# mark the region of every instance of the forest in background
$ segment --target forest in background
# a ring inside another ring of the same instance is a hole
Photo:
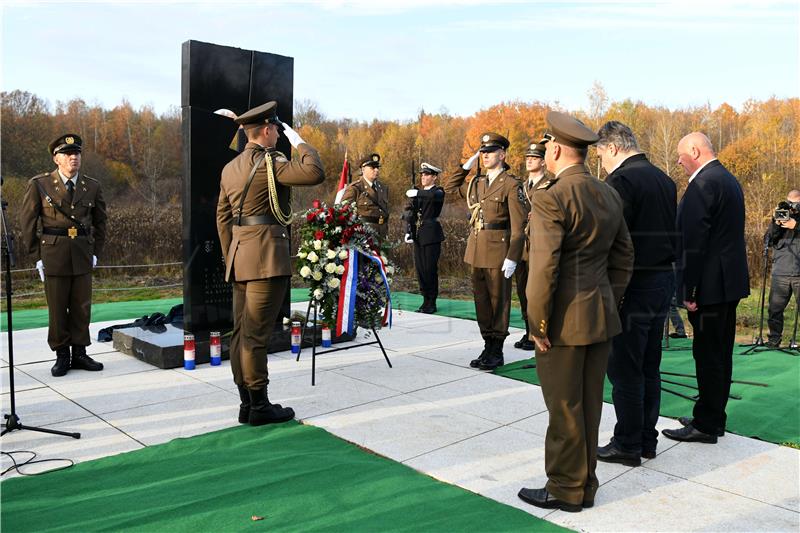
[[[721,161],[740,179],[745,195],[747,211],[747,240],[751,273],[760,272],[762,237],[776,203],[784,199],[789,189],[799,187],[800,151],[800,98],[750,100],[737,109],[727,104],[670,109],[632,100],[610,101],[598,82],[588,92],[587,110],[568,110],[536,101],[501,102],[467,117],[452,116],[444,110],[434,113],[421,110],[414,121],[330,119],[310,100],[295,102],[294,125],[304,140],[319,150],[326,171],[327,181],[317,188],[295,188],[294,210],[305,210],[315,198],[332,201],[346,152],[351,164],[373,151],[382,155],[381,179],[389,186],[395,226],[392,232],[396,261],[413,278],[410,249],[400,244],[399,218],[410,183],[410,166],[424,160],[450,172],[477,149],[480,133],[492,130],[507,136],[512,143],[507,156],[513,172],[524,177],[524,153],[529,142],[540,139],[545,129],[545,115],[551,108],[573,113],[596,131],[606,120],[620,120],[631,127],[647,157],[675,180],[681,196],[689,179],[677,164],[676,143],[686,134],[699,129],[710,137]],[[159,115],[148,105],[135,110],[126,100],[110,110],[77,99],[53,104],[27,91],[2,92],[0,143],[3,198],[9,202],[9,225],[16,235],[19,231],[15,209],[30,177],[55,168],[46,145],[57,136],[68,131],[78,133],[84,140],[82,171],[102,182],[110,218],[106,264],[115,265],[181,261],[180,215],[182,183],[181,112],[177,107]],[[466,209],[462,202],[450,197],[443,215],[451,229],[443,249],[443,276],[462,276],[467,272],[461,260],[466,234]],[[592,149],[588,161],[589,169],[602,180],[605,176]],[[32,267],[34,260],[18,249],[18,268]]]

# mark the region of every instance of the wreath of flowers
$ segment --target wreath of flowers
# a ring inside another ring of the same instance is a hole
[[[384,263],[389,283],[396,269],[378,247],[378,237],[372,228],[362,223],[355,211],[354,205],[347,201],[330,207],[318,200],[314,200],[311,208],[304,213],[305,222],[300,228],[300,243],[297,256],[297,271],[309,287],[309,298],[317,302],[324,324],[335,325],[342,274],[346,270],[344,265],[350,251],[354,250],[363,254],[380,256]],[[377,265],[372,261],[360,261],[357,279],[355,311],[355,324],[367,328],[380,328],[383,321],[383,311],[386,305],[387,295],[382,276]]]

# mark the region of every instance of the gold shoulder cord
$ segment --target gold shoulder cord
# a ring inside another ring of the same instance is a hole
[[[473,204],[470,203],[471,196],[473,185],[477,182],[479,177],[477,176],[472,180],[471,180],[468,186],[466,198],[467,206],[471,213],[470,222],[469,221],[470,227],[474,228],[479,216],[480,210],[480,200]]]
[[[276,219],[282,226],[290,226],[293,215],[291,207],[291,187],[289,190],[289,210],[288,214],[283,212],[279,203],[272,162],[272,158],[268,153],[265,159],[268,177],[268,189],[269,204],[272,212]]]

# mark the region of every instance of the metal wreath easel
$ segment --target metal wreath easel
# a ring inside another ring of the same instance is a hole
[[[374,344],[378,344],[385,359],[390,369],[392,365],[376,331],[374,327],[370,328],[375,337],[375,341],[356,343],[343,347],[327,349],[319,351],[317,349],[317,342],[318,306],[313,297],[309,302],[306,314],[306,319],[303,321],[301,329],[301,340],[305,338],[305,330],[312,307],[314,312],[313,329],[311,348],[312,350],[312,379],[311,384],[315,387],[315,364],[316,356]],[[299,361],[302,350],[302,341],[301,346],[295,361]]]

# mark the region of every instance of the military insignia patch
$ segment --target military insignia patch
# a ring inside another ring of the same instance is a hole
[[[288,160],[285,156],[281,155],[279,155],[275,157],[275,162],[286,163],[288,162]]]
[[[482,142],[488,142],[490,140],[490,136],[487,134],[488,135],[484,135],[482,139]]]
[[[553,178],[555,179],[549,179],[544,182],[537,187],[537,190],[545,190],[552,186],[557,180],[557,178]]]
[[[376,162],[379,161],[380,158],[379,157],[377,154],[373,154],[372,159],[372,160]]]
[[[64,140],[66,144],[74,144],[75,140],[72,136],[67,136]]]
[[[527,206],[528,202],[527,197],[526,197],[523,189],[521,185],[517,187],[518,198],[519,202],[524,206]]]

